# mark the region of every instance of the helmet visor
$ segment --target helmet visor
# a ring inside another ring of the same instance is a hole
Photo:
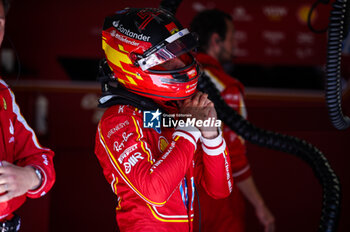
[[[155,66],[166,62],[192,50],[197,46],[197,39],[195,35],[191,33],[186,29],[184,29],[179,32],[169,37],[164,41],[165,45],[161,45],[159,49],[150,48],[155,51],[141,59],[137,61],[143,71]]]

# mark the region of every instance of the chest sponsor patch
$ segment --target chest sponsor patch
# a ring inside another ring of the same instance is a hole
[[[127,163],[126,161],[124,164],[125,169],[125,173],[128,174],[131,172],[132,167],[136,165],[139,160],[143,160],[144,158],[140,152],[136,152],[136,153],[130,156]]]
[[[121,129],[129,125],[130,124],[128,120],[127,120],[123,122],[118,124],[114,127],[108,131],[107,137],[109,138],[115,133]]]
[[[113,149],[118,152],[119,152],[125,147],[124,143],[128,141],[129,137],[133,134],[132,132],[128,134],[125,132],[124,131],[122,135],[123,139],[121,142],[117,141],[115,141],[113,145]]]
[[[158,142],[158,148],[161,153],[163,153],[167,147],[169,143],[165,137],[164,136],[160,136]]]
[[[123,153],[119,156],[118,161],[121,165],[122,164],[124,159],[132,152],[136,150],[138,146],[138,144],[135,144],[125,149]]]

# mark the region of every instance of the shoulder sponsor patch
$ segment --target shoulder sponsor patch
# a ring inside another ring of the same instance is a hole
[[[166,149],[169,143],[165,137],[164,136],[160,136],[159,139],[158,144],[158,148],[161,153],[163,153]]]
[[[132,167],[136,165],[136,164],[139,160],[143,160],[144,158],[140,152],[136,152],[136,153],[130,156],[127,162],[124,163],[125,171],[126,174],[129,174],[131,170]]]
[[[122,136],[123,138],[121,142],[117,141],[115,141],[113,145],[113,149],[118,152],[119,152],[125,147],[124,143],[127,142],[130,136],[133,135],[133,132],[131,132],[128,134],[125,132],[123,132]]]
[[[117,132],[121,129],[129,125],[130,124],[128,120],[127,120],[123,122],[118,124],[114,127],[108,131],[107,137],[110,138],[113,134]]]
[[[138,144],[135,144],[125,149],[123,153],[119,156],[118,161],[121,165],[122,164],[124,159],[132,152],[136,150],[138,146]]]

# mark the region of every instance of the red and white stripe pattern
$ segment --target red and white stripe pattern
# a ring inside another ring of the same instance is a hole
[[[225,141],[222,136],[222,132],[220,131],[218,136],[217,137],[213,139],[209,139],[202,137],[201,136],[202,147],[203,151],[208,155],[212,156],[216,156],[224,153],[225,149],[226,149],[226,145]]]
[[[173,138],[177,137],[175,136],[180,136],[190,141],[195,147],[196,150],[197,146],[197,142],[201,135],[201,133],[198,128],[195,127],[190,125],[185,125],[187,126],[178,126],[173,134]]]

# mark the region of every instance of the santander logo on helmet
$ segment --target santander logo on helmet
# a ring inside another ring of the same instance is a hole
[[[144,34],[140,34],[130,31],[130,30],[123,27],[123,24],[119,24],[119,20],[118,22],[118,25],[117,30],[122,33],[131,38],[144,41],[148,42],[150,38],[150,36],[145,36]],[[114,23],[113,21],[113,26],[115,26]]]
[[[170,13],[161,9],[145,8],[128,8],[126,10],[106,18],[103,28],[102,37],[102,44],[108,65],[114,75],[111,76],[111,81],[118,81],[118,83],[129,91],[150,98],[160,100],[178,100],[185,99],[195,94],[198,78],[201,72],[198,64],[191,54],[190,51],[197,45],[197,41],[189,30],[183,27],[175,17]]]
[[[120,20],[116,20],[118,21],[113,21],[112,25],[117,28],[119,24]]]

